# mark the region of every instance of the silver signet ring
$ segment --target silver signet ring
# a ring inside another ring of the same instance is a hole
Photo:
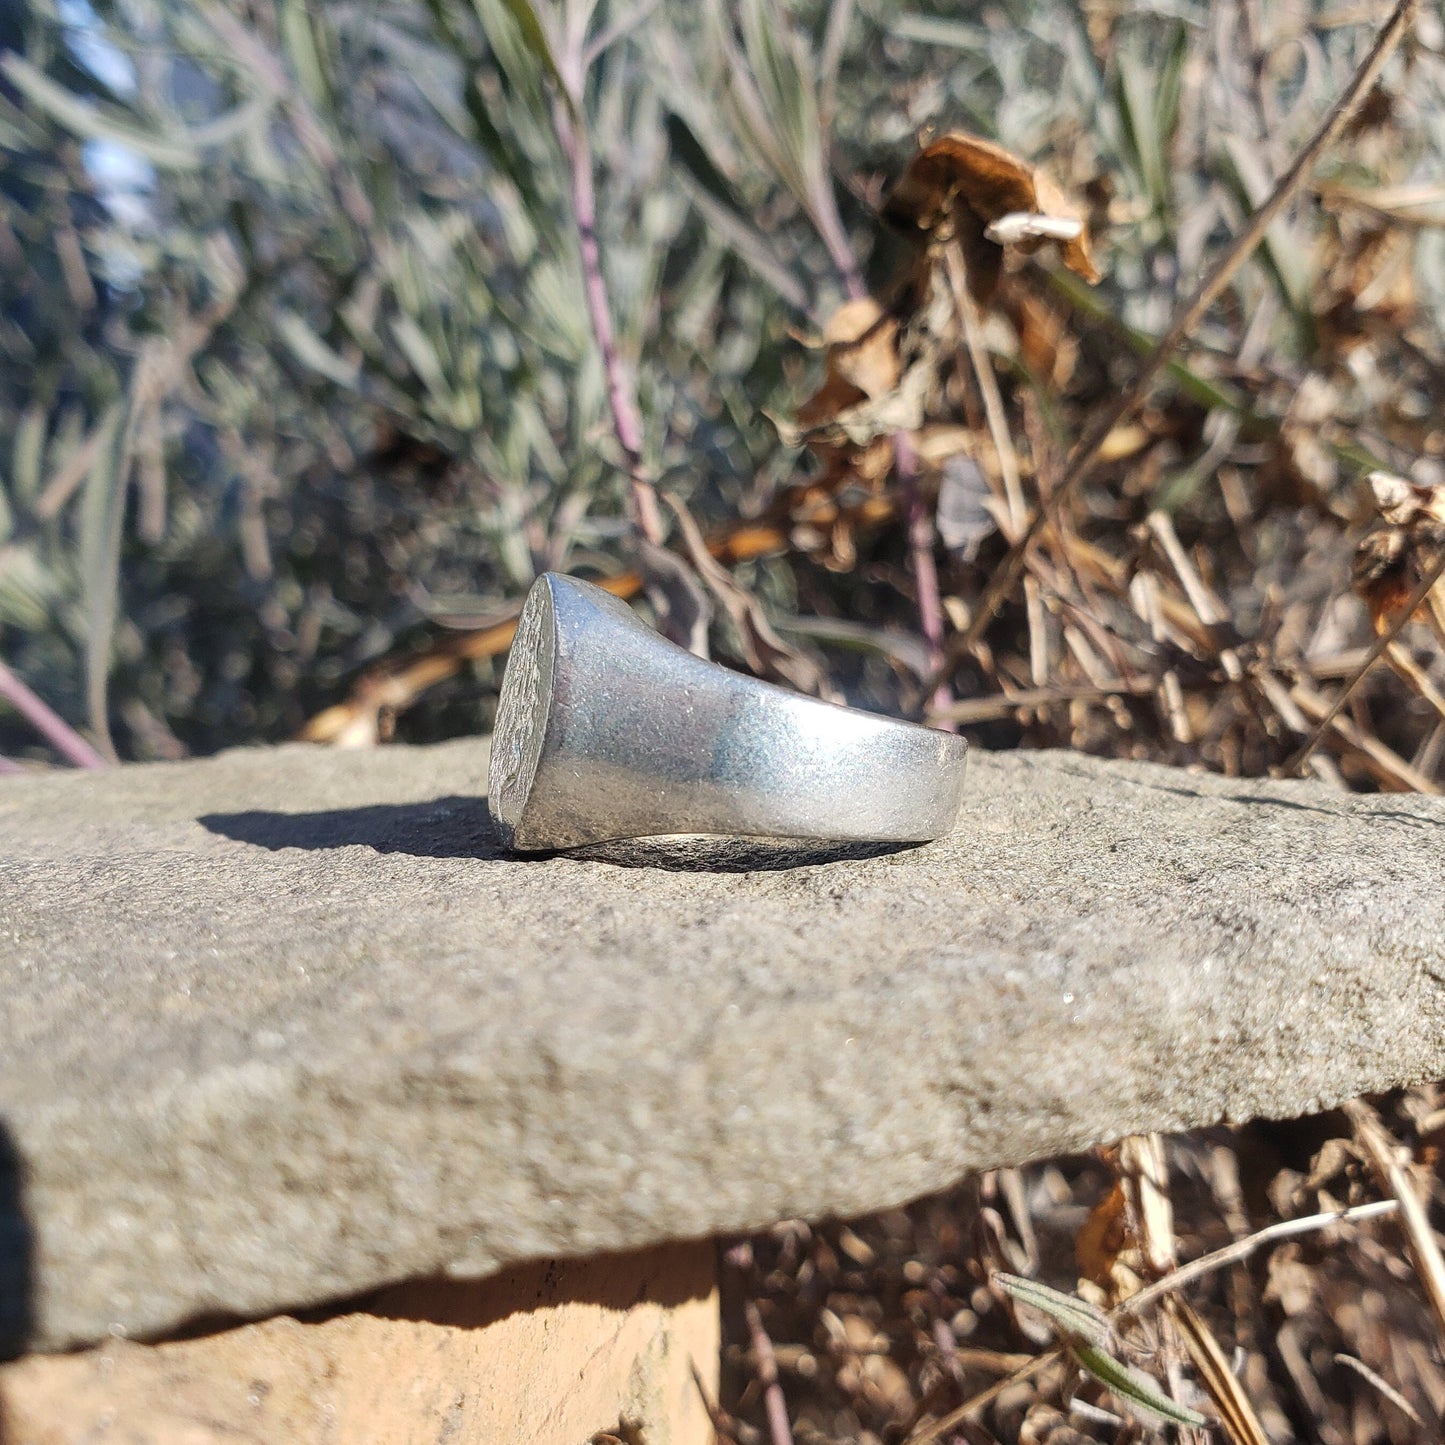
[[[523,851],[547,851],[626,839],[685,834],[840,841],[923,842],[950,832],[960,808],[967,744],[958,736],[805,697],[698,658],[649,629],[627,605],[592,584],[549,572],[536,580],[525,601],[505,671],[490,758],[489,808],[509,847]]]

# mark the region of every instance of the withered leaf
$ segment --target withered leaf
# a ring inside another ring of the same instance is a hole
[[[899,323],[870,296],[847,301],[831,315],[822,333],[826,351],[826,376],[820,389],[799,407],[793,424],[773,418],[781,436],[788,445],[808,444],[829,471],[873,484],[881,482],[893,465],[891,433],[918,426],[922,413],[921,387],[929,380],[924,373],[905,377],[899,356]]]
[[[884,312],[877,301],[870,296],[844,302],[825,323],[823,337],[827,350],[828,373],[852,384],[865,396],[875,399],[890,392],[897,386],[900,373],[897,320]]]
[[[826,377],[820,389],[797,410],[796,423],[806,431],[834,422],[842,413],[863,402],[886,396],[897,386],[900,370],[897,321],[885,313],[873,297],[863,297],[843,303],[825,323],[823,339],[826,350]]]
[[[992,295],[1001,263],[1003,246],[987,235],[988,228],[1010,216],[1037,217],[1078,223],[1078,233],[1068,237],[1069,226],[1013,225],[1005,234],[1019,233],[1018,248],[1030,253],[1049,240],[1058,245],[1064,264],[1092,285],[1100,279],[1081,211],[1050,176],[993,142],[961,132],[951,132],[926,144],[917,154],[884,206],[884,218],[906,229],[912,227],[931,235],[951,222],[969,268],[970,287],[981,301]]]
[[[1374,471],[1367,478],[1377,510],[1389,526],[1418,530],[1422,540],[1434,543],[1445,542],[1445,488],[1419,483],[1384,471]]]
[[[1445,545],[1445,487],[1428,486],[1379,470],[1368,477],[1377,511],[1386,526],[1364,537],[1356,551],[1353,580],[1356,593],[1365,602],[1376,635],[1387,633],[1424,578],[1437,565]],[[1386,657],[1412,687],[1445,714],[1445,699],[1404,649],[1392,643]],[[1430,625],[1441,645],[1445,648],[1445,579],[1436,582],[1413,617]]]
[[[1116,1179],[1111,1191],[1093,1208],[1076,1235],[1075,1242],[1076,1261],[1081,1275],[1108,1290],[1114,1287],[1114,1270],[1121,1254],[1131,1242],[1126,1200],[1122,1186]]]

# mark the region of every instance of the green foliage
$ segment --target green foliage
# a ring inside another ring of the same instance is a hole
[[[1116,1358],[1110,1350],[1116,1347],[1108,1317],[1102,1311],[1073,1295],[1067,1294],[1034,1280],[998,1271],[992,1278],[1012,1298],[1047,1315],[1082,1368],[1134,1408],[1149,1417],[1197,1427],[1206,1425],[1205,1416],[1175,1401],[1142,1372]]]
[[[556,97],[584,126],[594,161],[601,251],[624,363],[637,376],[649,469],[712,521],[765,494],[791,466],[763,412],[786,414],[809,389],[808,361],[789,333],[820,322],[842,295],[847,267],[865,267],[877,233],[870,209],[925,125],[964,126],[1107,173],[1144,202],[1158,234],[1118,236],[1104,306],[1135,332],[1159,327],[1154,250],[1225,163],[1213,153],[1178,165],[1180,146],[1208,130],[1208,89],[1187,82],[1206,56],[1208,6],[1181,7],[1179,20],[1127,15],[1109,76],[1074,6],[1009,1],[963,21],[952,6],[769,0],[371,0],[360,6],[305,0],[96,0],[92,17],[51,0],[0,1],[0,655],[73,720],[136,756],[288,735],[360,665],[421,635],[442,597],[481,612],[519,594],[539,566],[620,562],[625,488],[583,297],[566,168],[550,109]],[[466,678],[414,725],[428,736],[485,726],[491,692]],[[147,163],[152,174],[124,207],[84,162],[98,143]],[[1301,286],[1277,248],[1238,283],[1245,306],[1271,285]],[[1324,31],[1317,70],[1322,91],[1349,68],[1349,36]],[[792,573],[772,563],[751,581],[791,607]],[[25,739],[0,716],[0,752]]]

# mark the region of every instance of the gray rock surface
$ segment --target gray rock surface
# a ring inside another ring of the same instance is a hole
[[[518,862],[499,856],[484,804],[484,743],[355,754],[291,747],[97,775],[57,774],[0,781],[0,1326],[8,1347],[58,1348],[118,1331],[149,1335],[207,1315],[257,1315],[428,1272],[484,1273],[525,1257],[580,1253],[887,1206],[949,1185],[971,1170],[1077,1149],[1136,1131],[1308,1112],[1369,1089],[1445,1075],[1445,803],[1411,797],[1346,797],[1313,785],[1245,783],[1056,753],[975,757],[967,811],[953,839],[923,848],[791,865],[785,855],[652,849]]]

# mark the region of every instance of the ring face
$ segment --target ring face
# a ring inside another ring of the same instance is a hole
[[[519,851],[548,851],[649,836],[695,835],[844,842],[923,842],[950,831],[960,808],[967,743],[954,735],[819,701],[705,661],[660,637],[616,597],[577,579],[547,573],[535,583],[522,609],[503,681],[490,762],[489,807],[509,847]]]
[[[506,666],[494,728],[489,776],[489,807],[509,842],[530,793],[545,739],[555,653],[552,596],[548,587],[534,585],[525,600]]]

